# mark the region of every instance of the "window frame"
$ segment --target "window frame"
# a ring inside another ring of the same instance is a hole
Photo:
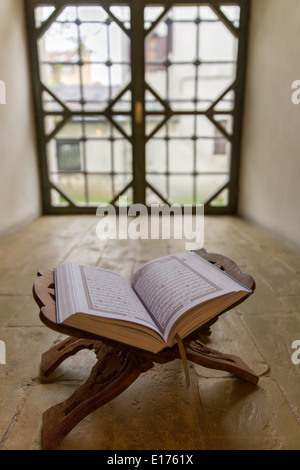
[[[65,194],[60,193],[66,200],[68,206],[57,207],[52,205],[50,196],[51,190],[56,189],[49,180],[43,125],[42,119],[43,111],[41,104],[41,84],[39,76],[39,63],[36,39],[46,29],[49,22],[55,19],[69,2],[62,0],[24,0],[28,37],[29,51],[33,96],[35,108],[37,143],[43,192],[43,210],[44,214],[87,213],[95,213],[95,207],[76,205],[72,199]],[[210,0],[194,2],[183,0],[181,2],[171,1],[158,3],[168,9],[175,5],[205,5],[209,4],[221,20],[226,23],[239,40],[237,60],[237,70],[235,88],[235,96],[236,104],[234,110],[235,131],[232,140],[232,146],[230,176],[230,193],[228,205],[224,207],[217,207],[210,204],[213,200],[222,190],[226,189],[226,185],[205,201],[205,213],[222,214],[233,214],[237,212],[240,157],[242,130],[242,119],[243,113],[247,55],[248,28],[250,12],[250,0],[240,0],[222,1],[222,5],[238,5],[241,11],[239,28],[234,28],[232,24],[220,10],[221,3],[217,0]],[[144,1],[140,0],[124,1],[125,0],[114,1],[108,0],[83,2],[79,0],[73,0],[72,6],[91,5],[108,7],[116,5],[130,6],[132,10],[131,24],[137,38],[136,45],[132,44],[131,56],[135,63],[131,63],[134,70],[132,81],[133,90],[132,97],[132,108],[129,114],[132,122],[136,122],[138,109],[137,105],[145,98],[145,65],[140,59],[144,57],[144,53],[141,49],[139,41],[143,40],[144,31],[138,23],[142,11],[145,5],[150,6],[158,5],[157,0]],[[144,106],[139,127],[135,126],[132,136],[133,154],[133,178],[132,182],[134,198],[134,202],[145,203],[146,180],[145,161],[145,147],[147,139],[142,128],[145,121],[145,108]],[[34,35],[35,26],[34,8],[38,6],[47,6],[55,5],[56,9],[42,25],[39,31]],[[166,110],[166,119],[168,119],[168,110]],[[141,156],[140,161],[137,156]],[[117,201],[113,200],[113,204]]]

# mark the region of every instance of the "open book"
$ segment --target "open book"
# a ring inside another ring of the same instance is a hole
[[[162,257],[147,263],[135,272],[130,283],[116,272],[96,267],[67,263],[55,269],[56,308],[57,322],[81,330],[95,334],[105,338],[156,353],[167,347],[171,347],[177,342],[176,337],[183,339],[207,322],[252,293],[252,291],[238,282],[194,252],[183,252],[181,253]]]

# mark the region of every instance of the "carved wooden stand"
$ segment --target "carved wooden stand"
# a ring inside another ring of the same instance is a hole
[[[67,358],[75,354],[82,349],[93,349],[98,359],[85,383],[81,386],[66,400],[48,409],[43,415],[42,443],[43,449],[55,449],[63,439],[82,419],[120,394],[142,373],[147,371],[157,363],[163,364],[181,358],[177,345],[158,354],[143,351],[60,325],[56,323],[54,282],[53,277],[53,271],[45,270],[39,272],[33,287],[33,295],[40,308],[40,318],[49,328],[71,336],[42,355],[41,370],[46,377],[60,364]],[[210,325],[216,321],[216,318],[195,334],[191,335],[184,343],[187,359],[204,367],[227,371],[240,378],[254,384],[258,383],[258,378],[239,357],[221,353],[204,345],[200,340],[201,336],[210,334]],[[242,273],[236,264],[231,260],[221,255],[208,253],[203,249],[198,251],[199,254],[253,290],[256,284],[250,275]]]

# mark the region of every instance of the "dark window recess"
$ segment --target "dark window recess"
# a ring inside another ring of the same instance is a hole
[[[77,171],[81,170],[80,147],[78,141],[56,141],[57,149],[57,157],[58,171]]]

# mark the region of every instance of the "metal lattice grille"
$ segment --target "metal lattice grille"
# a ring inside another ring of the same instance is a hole
[[[42,177],[44,188],[44,206],[46,212],[91,212],[100,203],[118,204],[119,195],[126,195],[128,204],[135,202],[150,204],[160,202],[186,204],[205,204],[207,212],[233,212],[235,207],[238,178],[238,163],[240,138],[248,8],[245,1],[166,2],[160,5],[151,1],[87,2],[44,1],[30,0],[26,5],[38,130]]]

